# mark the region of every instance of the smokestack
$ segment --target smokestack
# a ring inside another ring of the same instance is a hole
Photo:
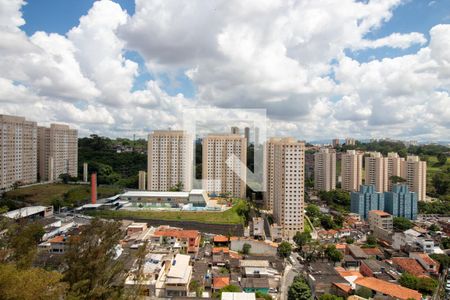
[[[97,175],[96,173],[92,173],[91,176],[91,202],[92,204],[96,204],[97,196]]]

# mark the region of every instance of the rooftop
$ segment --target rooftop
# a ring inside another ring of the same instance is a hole
[[[267,260],[240,260],[239,263],[240,267],[263,267],[261,268],[267,267],[265,268],[269,267],[269,261]]]
[[[393,259],[392,257],[392,262],[400,267],[400,269],[413,275],[418,276],[422,275],[426,275],[426,272],[422,266],[418,263],[416,259],[412,258],[398,257],[394,257]]]
[[[30,216],[36,214],[43,212],[46,210],[46,206],[27,206],[29,207],[25,207],[15,210],[13,210],[3,214],[3,216],[13,219],[17,219]]]
[[[198,230],[187,230],[171,228],[162,228],[164,229],[159,229],[155,231],[154,235],[157,236],[166,236],[180,238],[196,238],[200,235]]]
[[[403,300],[412,299],[421,300],[422,294],[414,290],[400,286],[400,285],[392,283],[372,277],[361,278],[356,280],[355,283],[360,286],[363,286],[370,289],[383,294]]]
[[[216,235],[215,237],[214,235],[213,241],[215,242],[224,243],[228,242],[228,237],[221,235]]]
[[[372,213],[375,214],[379,216],[392,216],[388,213],[380,210],[372,210],[368,212],[370,213],[368,214]]]
[[[172,264],[168,273],[166,283],[169,284],[187,284],[189,280],[190,275],[192,271],[192,266],[189,265],[190,259],[190,255],[177,254],[175,258],[173,259]]]
[[[216,275],[213,279],[213,288],[216,289],[220,289],[230,284],[230,278],[228,276],[224,276],[216,277]]]
[[[147,191],[129,191],[122,194],[121,193],[121,197],[146,197],[155,198],[159,197],[164,198],[188,198],[189,196],[189,192],[167,192]]]
[[[255,300],[256,298],[255,293],[236,292],[224,292],[223,291],[221,300]]]

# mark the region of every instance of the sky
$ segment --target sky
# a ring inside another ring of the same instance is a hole
[[[238,118],[240,109],[266,109],[268,135],[291,136],[306,140],[323,140],[336,137],[412,139],[422,141],[450,141],[450,0],[376,0],[372,1],[330,0],[191,0],[187,1],[165,0],[63,0],[0,0],[0,114],[20,115],[44,125],[51,123],[65,123],[78,129],[80,136],[98,134],[113,137],[143,137],[153,129],[182,128],[186,112],[210,111],[208,118],[221,117],[220,109],[237,111]]]

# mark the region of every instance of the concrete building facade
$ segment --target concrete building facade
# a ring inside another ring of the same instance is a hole
[[[282,234],[285,239],[292,239],[296,232],[303,232],[304,226],[304,157],[305,147],[304,143],[298,141],[293,138],[282,138],[280,139],[270,139],[268,144],[271,144],[273,161],[271,172],[268,172],[267,183],[268,190],[273,196],[273,213],[275,222],[282,227]]]
[[[191,136],[183,131],[159,130],[151,133],[148,139],[148,152],[147,189],[153,191],[168,191],[176,185],[181,184],[183,192],[192,190],[193,166],[193,140]]]
[[[27,184],[37,182],[37,134],[37,123],[29,121],[22,117],[4,115],[0,115],[0,189],[6,189],[11,187],[16,183]]]
[[[202,142],[202,183],[203,189],[209,193],[222,194],[229,194],[235,197],[245,198],[246,192],[246,176],[247,148],[247,139],[241,136],[230,134],[211,134],[204,138]],[[230,160],[232,168],[226,163]]]
[[[427,165],[426,161],[420,161],[419,156],[408,156],[406,160],[401,162],[401,176],[405,179],[408,186],[411,191],[417,193],[419,201],[424,201],[426,197],[426,175]]]
[[[376,227],[381,228],[390,232],[393,230],[393,216],[388,213],[381,210],[370,210],[368,214],[368,221],[370,230],[374,230]]]
[[[381,153],[377,152],[371,152],[369,157],[365,157],[365,185],[374,185],[377,192],[384,192],[388,190],[388,163],[387,159],[383,157]]]
[[[362,154],[358,153],[354,150],[347,150],[347,152],[341,155],[341,189],[348,191],[357,191],[362,183]]]
[[[314,154],[314,189],[321,191],[328,191],[336,189],[336,154],[334,150],[326,148],[322,148],[319,152]]]
[[[384,194],[376,191],[374,185],[361,185],[359,192],[351,192],[350,196],[351,204],[351,212],[360,215],[362,219],[367,219],[369,211],[374,210],[379,210],[384,211],[385,207],[385,203]]]
[[[395,217],[404,217],[411,220],[415,220],[417,218],[418,208],[418,194],[410,191],[408,185],[404,184],[394,184],[392,192],[385,192],[385,211],[389,213]]]
[[[68,174],[72,177],[77,177],[78,173],[78,134],[77,130],[73,129],[66,125],[60,124],[51,124],[50,127],[38,127],[38,170],[40,181],[58,181],[61,174]]]
[[[401,176],[401,165],[404,160],[404,158],[400,157],[397,153],[393,152],[389,152],[386,159],[387,159],[387,165],[388,172],[387,170],[388,182],[388,191],[391,191],[392,189],[393,184],[390,178],[393,176]]]
[[[145,171],[139,171],[138,176],[138,189],[141,190],[146,190],[146,175],[147,175]]]

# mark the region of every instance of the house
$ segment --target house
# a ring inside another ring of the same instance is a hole
[[[394,267],[390,265],[385,262],[371,259],[367,259],[362,261],[359,269],[361,274],[366,277],[373,277],[387,281],[396,280],[400,277],[400,274],[396,271]]]
[[[250,251],[251,254],[255,255],[276,256],[278,244],[273,242],[264,240],[265,241],[260,241],[252,239],[239,237],[230,237],[230,250],[237,251],[242,251],[245,244],[249,244],[251,246]]]
[[[258,278],[254,277],[256,278],[242,278],[241,281],[241,286],[244,292],[250,293],[255,292],[260,292],[266,294],[269,292],[270,286],[269,280],[266,276],[266,278]]]
[[[161,244],[166,244],[176,248],[179,248],[187,253],[197,254],[199,249],[200,240],[201,236],[198,230],[184,230],[184,229],[167,226],[160,226],[153,234],[151,237],[151,242]]]
[[[367,255],[369,259],[378,259],[382,258],[383,254],[383,252],[377,247],[373,247],[375,248],[361,248],[363,252]]]
[[[425,270],[431,274],[437,275],[439,272],[439,263],[432,259],[428,254],[419,252],[411,252],[409,256],[409,257],[417,260],[417,261]]]
[[[264,219],[260,217],[253,217],[252,220],[252,235],[256,238],[265,238],[264,223]]]
[[[214,276],[213,278],[213,282],[212,287],[213,291],[217,291],[229,285],[230,285],[230,278],[227,274],[226,276]]]
[[[17,220],[26,219],[30,220],[34,220],[43,218],[47,218],[53,216],[53,206],[27,206],[29,207],[24,207],[19,209],[10,211],[2,214],[4,217]]]
[[[347,284],[347,281],[339,275],[339,273],[334,269],[334,264],[327,262],[314,262],[309,265],[308,272],[307,281],[313,295],[317,298],[326,293],[331,293],[333,289],[333,285],[336,283],[342,283]]]
[[[393,259],[392,257],[392,262],[396,267],[398,271],[403,272],[407,272],[413,275],[418,276],[423,276],[427,275],[427,273],[425,269],[418,263],[416,259],[412,258],[400,257],[394,257]]]
[[[356,245],[347,245],[348,254],[350,255],[357,260],[361,260],[368,259],[369,257],[362,249],[362,248]]]
[[[177,254],[171,263],[170,268],[165,278],[165,293],[166,297],[187,296],[189,289],[189,284],[191,280],[192,274],[192,266],[190,266],[190,261],[191,257],[189,255]]]
[[[395,299],[404,300],[411,300],[409,299],[422,300],[422,294],[414,290],[400,286],[400,285],[392,283],[372,277],[363,277],[365,278],[360,278],[355,281],[356,289],[357,290],[362,287],[367,288],[371,290],[373,294],[373,298],[381,297],[385,297],[387,296]]]
[[[138,223],[134,222],[128,226],[126,231],[126,235],[129,236],[139,233],[143,232],[148,229],[147,224],[148,223]]]
[[[360,272],[353,270],[347,270],[341,267],[336,267],[335,269],[341,277],[345,279],[352,288],[353,290],[355,287],[354,281],[359,278],[362,278],[363,276]]]
[[[220,247],[227,246],[228,246],[229,242],[229,238],[225,236],[221,235],[216,235],[215,237],[214,235],[213,242],[214,246]]]
[[[67,237],[59,235],[60,236],[55,236],[54,238],[50,239],[47,241],[50,245],[49,250],[50,253],[63,254],[65,251],[66,247]]]

